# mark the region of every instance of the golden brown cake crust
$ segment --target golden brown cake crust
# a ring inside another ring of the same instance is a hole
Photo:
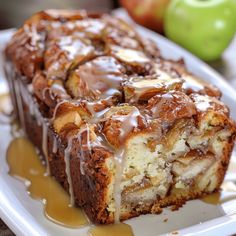
[[[106,224],[114,222],[117,216],[115,208],[120,208],[119,219],[123,220],[146,213],[160,213],[162,208],[170,205],[181,206],[186,200],[198,198],[219,189],[225,175],[234,143],[236,131],[235,123],[230,119],[228,107],[220,101],[221,93],[217,88],[201,80],[187,71],[183,60],[175,61],[163,59],[155,43],[139,36],[132,26],[117,18],[107,15],[89,14],[83,11],[47,10],[34,15],[16,32],[6,47],[6,72],[15,112],[26,133],[41,153],[44,159],[49,165],[51,175],[71,194],[72,189],[75,204],[83,208],[90,219],[96,223]],[[122,197],[118,204],[117,196]],[[119,175],[118,168],[122,168]]]

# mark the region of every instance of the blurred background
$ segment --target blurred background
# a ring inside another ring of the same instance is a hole
[[[24,21],[25,20],[34,13],[41,10],[50,8],[63,9],[70,9],[77,8],[86,9],[90,11],[103,12],[109,12],[110,10],[118,7],[118,1],[114,0],[0,0],[0,29],[4,29],[13,27],[17,27],[21,26]]]

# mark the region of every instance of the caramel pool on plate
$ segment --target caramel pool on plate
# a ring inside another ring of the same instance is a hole
[[[33,198],[42,200],[45,206],[44,207],[45,215],[51,220],[59,224],[64,225],[68,227],[77,227],[88,224],[88,220],[84,214],[79,208],[71,207],[69,206],[70,200],[69,196],[66,192],[52,177],[45,175],[46,169],[42,164],[36,153],[34,146],[25,138],[21,137],[13,140],[10,145],[7,152],[7,160],[10,168],[9,173],[11,175],[30,182],[28,189],[29,193]]]
[[[220,191],[204,196],[201,200],[206,203],[215,205],[219,204],[223,204],[224,203],[232,200],[236,200],[236,185],[234,182],[230,181],[226,181],[222,183],[221,187],[222,191]]]
[[[38,156],[34,147],[30,141],[24,137],[20,137],[13,140],[10,144],[7,151],[7,160],[9,167],[9,174],[25,181],[28,187],[28,191],[31,197],[41,200],[44,205],[44,211],[47,218],[56,223],[68,227],[75,228],[89,225],[89,221],[81,209],[70,206],[70,197],[62,187],[50,176],[46,175],[46,168],[42,164]],[[92,226],[89,231],[88,234],[92,236],[100,236],[112,234],[114,236],[118,235],[127,236],[133,236],[132,228],[128,225],[123,223],[104,226]]]

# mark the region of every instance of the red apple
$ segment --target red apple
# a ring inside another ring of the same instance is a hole
[[[120,4],[126,9],[129,14],[133,19],[133,20],[139,24],[151,29],[160,33],[163,33],[163,24],[164,24],[163,20],[166,9],[168,5],[171,0],[120,0]]]

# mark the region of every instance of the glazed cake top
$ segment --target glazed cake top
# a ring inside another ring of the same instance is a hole
[[[81,123],[100,124],[98,129],[104,132],[109,143],[114,147],[119,147],[129,133],[144,130],[157,129],[157,125],[168,127],[178,119],[193,117],[197,120],[201,114],[209,110],[214,110],[227,117],[229,113],[227,108],[219,99],[221,94],[218,89],[213,86],[201,81],[186,70],[183,60],[176,61],[166,60],[161,57],[158,49],[153,41],[140,37],[134,28],[120,19],[107,15],[88,14],[84,11],[73,11],[49,10],[35,14],[14,34],[6,49],[7,58],[12,61],[16,69],[16,73],[21,76],[22,81],[30,87],[38,103],[43,116],[53,120],[69,112],[75,112],[79,114],[79,118],[74,115],[72,120],[67,117],[66,125],[60,120],[54,127],[56,132],[62,135],[63,127],[80,127]]]

